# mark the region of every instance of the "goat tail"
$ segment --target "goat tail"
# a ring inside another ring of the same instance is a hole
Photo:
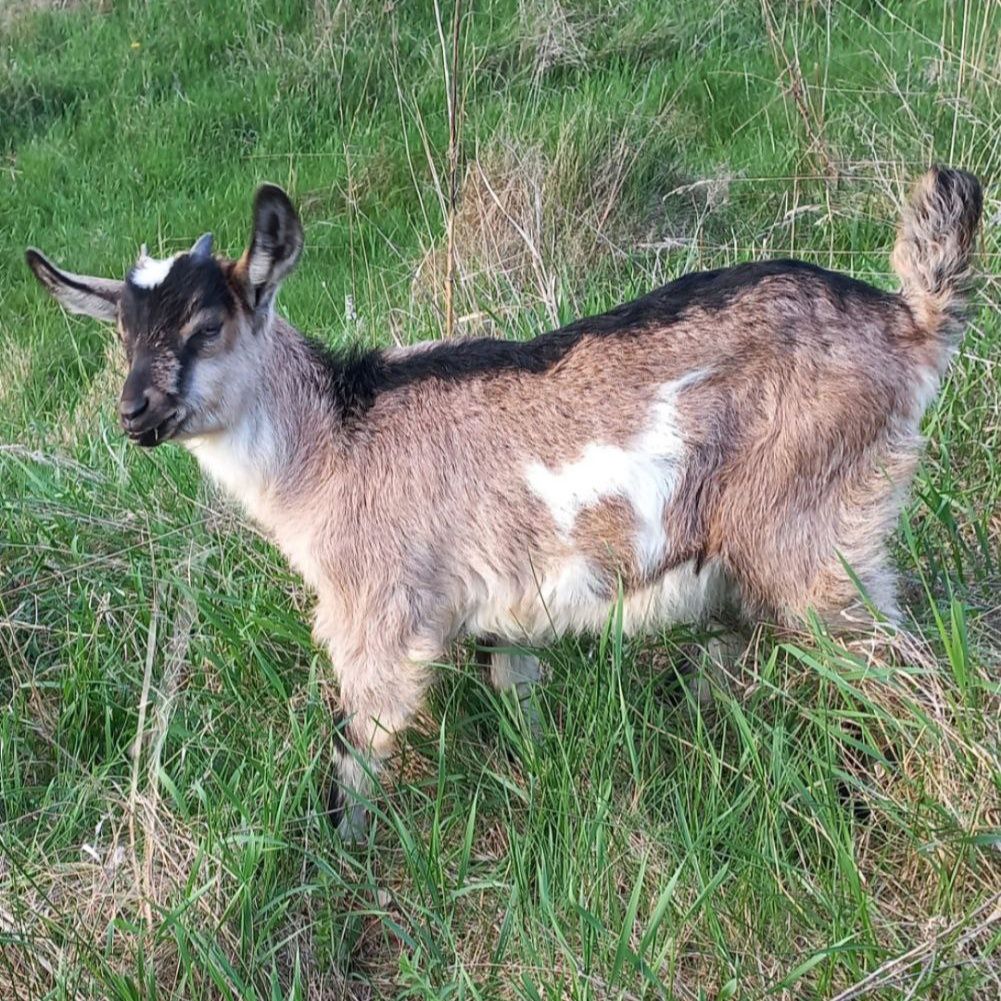
[[[930,337],[949,338],[961,332],[964,324],[971,273],[971,259],[983,204],[982,186],[975,176],[965,171],[935,166],[918,180],[903,211],[891,260],[892,267],[902,282],[901,294],[911,310],[920,328]]]

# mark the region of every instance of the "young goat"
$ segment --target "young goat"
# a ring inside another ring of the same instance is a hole
[[[337,772],[330,809],[346,836],[363,830],[367,780],[422,702],[433,664],[462,634],[510,647],[537,646],[564,632],[600,630],[622,594],[624,628],[634,632],[716,616],[729,606],[745,618],[792,624],[814,611],[833,628],[864,628],[868,607],[895,621],[894,573],[885,550],[919,457],[919,418],[933,398],[961,333],[965,289],[982,200],[979,182],[966,172],[935,168],[920,180],[904,214],[892,260],[903,287],[896,295],[805,263],[784,260],[687,275],[643,298],[523,343],[483,338],[367,352],[334,352],[310,341],[274,313],[275,292],[301,256],[303,229],[285,193],[271,185],[257,191],[250,247],[237,262],[214,256],[209,234],[167,261],[141,256],[124,281],[66,274],[32,249],[26,259],[39,280],[68,310],[116,323],[130,365],[118,409],[125,433],[142,446],[177,440],[264,527],[318,596],[314,635],[329,651],[339,690]],[[496,652],[490,665],[493,684],[525,691],[539,673],[535,657]]]

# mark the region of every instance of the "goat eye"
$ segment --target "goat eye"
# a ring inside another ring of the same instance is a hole
[[[220,336],[222,328],[219,324],[200,328],[195,336],[198,342],[204,344],[213,342]]]

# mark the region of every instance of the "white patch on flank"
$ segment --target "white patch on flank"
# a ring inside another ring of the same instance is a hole
[[[705,373],[700,370],[659,386],[652,406],[649,426],[627,448],[592,442],[587,445],[579,459],[565,464],[555,471],[538,462],[528,465],[525,475],[530,488],[547,504],[562,535],[569,542],[578,513],[610,497],[622,497],[632,505],[640,527],[636,542],[639,561],[644,568],[655,566],[662,556],[667,542],[664,527],[664,513],[683,467],[685,445],[677,414],[677,397],[681,391],[701,379]]]
[[[129,281],[135,286],[145,289],[151,289],[161,284],[167,277],[176,259],[177,255],[164,259],[158,259],[147,256],[141,256],[138,262],[129,275]]]
[[[553,469],[535,461],[524,470],[528,486],[547,506],[568,550],[544,565],[533,562],[530,575],[511,577],[479,571],[460,630],[475,635],[495,635],[512,642],[535,645],[547,642],[555,635],[592,632],[603,629],[616,609],[617,595],[609,593],[608,580],[597,565],[574,547],[573,531],[579,512],[608,498],[624,498],[633,509],[637,520],[636,554],[644,572],[656,572],[667,550],[666,512],[686,462],[684,433],[678,419],[677,404],[679,393],[706,376],[704,371],[697,371],[660,386],[651,403],[647,426],[623,447],[591,441],[578,458]],[[622,620],[626,633],[639,633],[675,623],[698,621],[724,600],[724,584],[721,572],[711,561],[696,571],[692,560],[661,574],[654,582],[623,597]]]

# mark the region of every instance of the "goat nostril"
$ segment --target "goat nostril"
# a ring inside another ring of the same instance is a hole
[[[149,407],[149,395],[148,391],[144,391],[139,397],[122,398],[119,407],[120,416],[125,420],[131,420],[141,415]]]

